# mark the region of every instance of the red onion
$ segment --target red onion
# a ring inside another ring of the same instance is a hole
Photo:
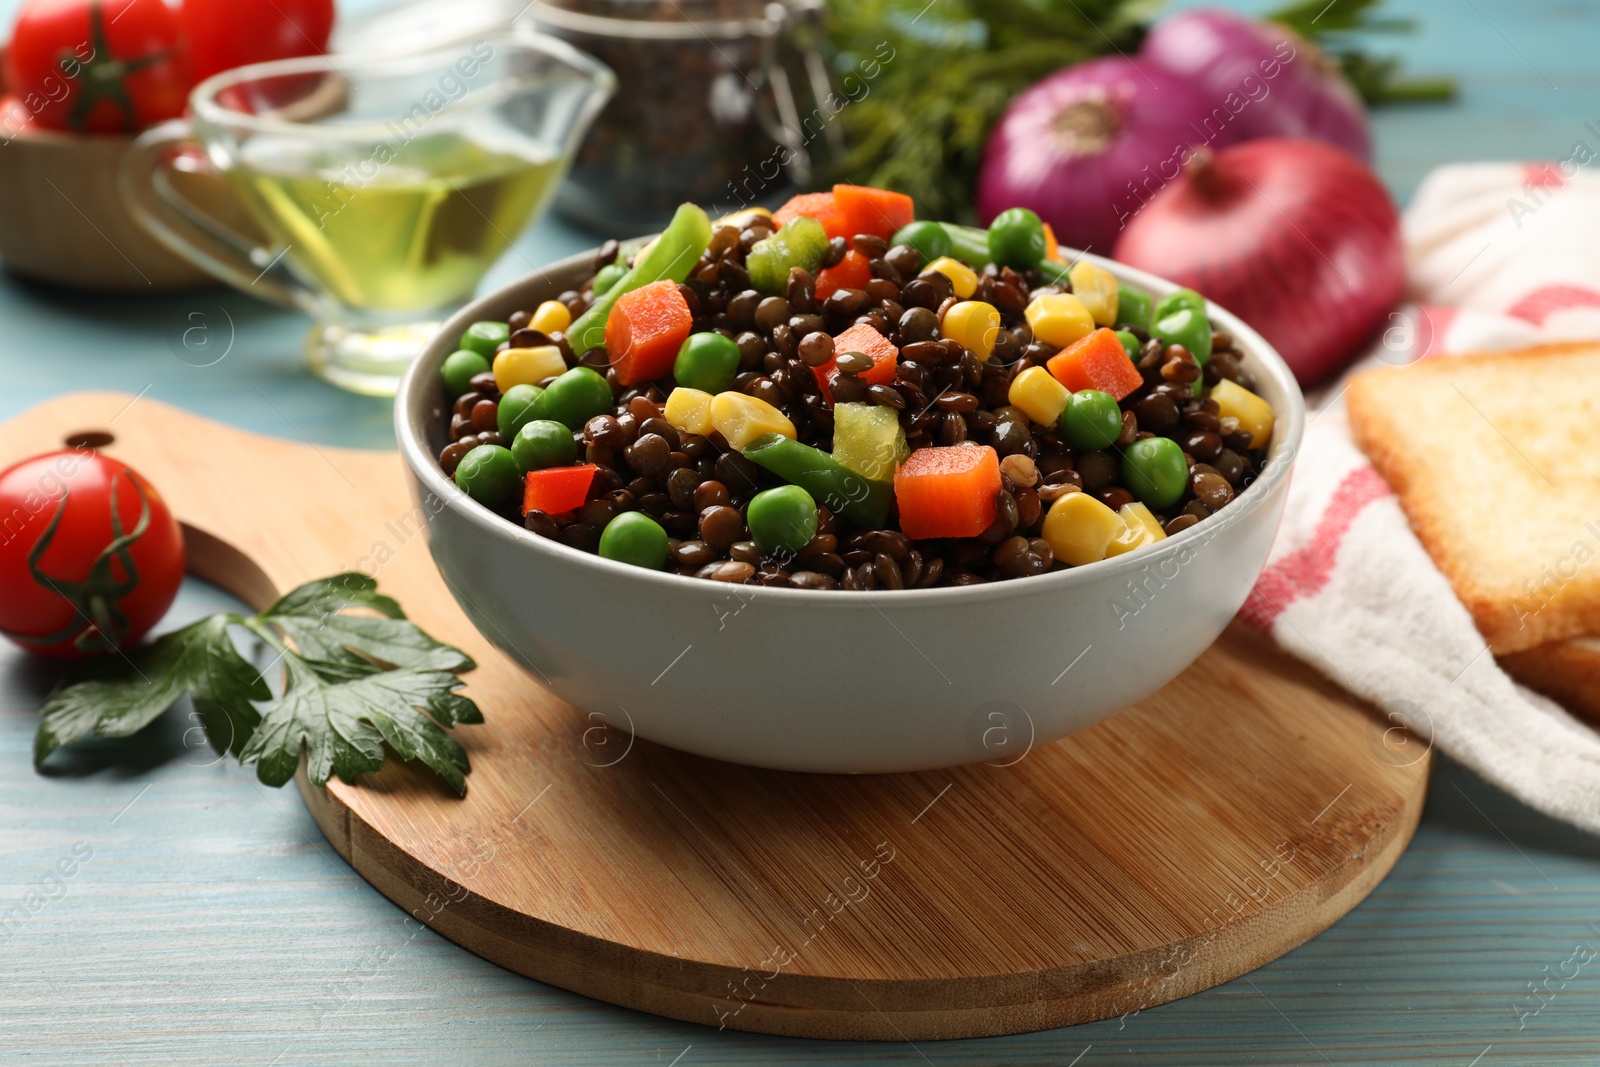
[[[1175,178],[1190,155],[1189,145],[1203,143],[1200,124],[1209,105],[1188,81],[1141,61],[1114,56],[1090,60],[1047,77],[1015,97],[990,135],[977,181],[976,210],[985,225],[1003,209],[1029,207],[1050,225],[1063,245],[1108,253],[1123,221],[1166,182]]]
[[[1404,262],[1398,215],[1385,189],[1367,167],[1351,155],[1315,140],[1262,138],[1211,154],[1203,150],[1180,178],[1154,197],[1129,223],[1116,244],[1115,258],[1195,289],[1242,318],[1277,348],[1303,385],[1317,384],[1345,365],[1380,326],[1404,293]]]
[[[1315,46],[1285,26],[1268,22],[1257,22],[1225,9],[1194,9],[1165,18],[1147,34],[1139,58],[1192,81],[1206,98],[1207,130],[1231,129],[1233,142],[1266,137],[1308,137],[1337,145],[1365,160],[1371,159],[1371,143],[1362,102],[1337,65]]]

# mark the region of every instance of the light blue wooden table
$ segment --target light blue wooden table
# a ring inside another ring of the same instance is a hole
[[[1012,1038],[912,1045],[842,1045],[717,1032],[608,1006],[504,972],[427,931],[412,936],[399,913],[328,848],[295,792],[263,789],[248,772],[194,748],[182,713],[173,713],[123,750],[90,743],[42,777],[28,760],[37,707],[54,675],[7,649],[0,649],[0,914],[43,883],[50,902],[0,939],[0,1063],[310,1066],[352,1063],[455,1065],[949,1064],[953,1065],[1238,1064],[1590,1064],[1600,1062],[1600,962],[1573,964],[1600,951],[1600,842],[1531,812],[1448,760],[1440,760],[1421,830],[1390,878],[1362,905],[1321,937],[1260,971],[1208,992],[1131,1018]],[[348,397],[307,378],[298,359],[303,320],[222,291],[172,299],[85,298],[0,280],[0,419],[59,392],[90,387],[140,392],[255,431],[325,443],[385,447],[391,443],[388,404]],[[1418,72],[1455,74],[1465,91],[1456,107],[1385,112],[1377,120],[1380,169],[1402,199],[1431,166],[1456,158],[1558,158],[1600,113],[1600,1],[1524,4],[1508,0],[1414,0],[1393,6],[1423,20],[1420,35],[1396,42]],[[520,244],[489,284],[591,243],[592,237],[548,221]],[[234,341],[222,363],[198,370],[172,354],[195,312]],[[170,624],[222,607],[228,598],[190,581]],[[316,1016],[331,987],[356,991],[333,1015]],[[59,859],[79,857],[71,878],[44,883]]]

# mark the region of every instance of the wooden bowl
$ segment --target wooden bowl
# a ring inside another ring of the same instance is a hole
[[[17,273],[69,287],[105,291],[145,292],[186,290],[218,285],[217,279],[165,248],[133,219],[119,196],[116,183],[119,163],[132,138],[127,136],[81,135],[25,127],[0,148],[0,262]],[[174,189],[226,220],[240,211],[222,180],[207,174],[174,175]]]
[[[14,113],[0,113],[0,263],[19,274],[64,286],[98,291],[169,292],[211,287],[221,282],[165,247],[133,219],[116,189],[119,164],[134,136],[73,134],[24,125],[17,130]],[[240,234],[259,240],[259,231],[222,179],[210,173],[173,173],[173,190]],[[4,46],[0,46],[0,68],[3,72]]]

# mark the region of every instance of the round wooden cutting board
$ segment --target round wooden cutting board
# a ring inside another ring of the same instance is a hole
[[[105,450],[146,474],[190,529],[191,570],[259,606],[302,581],[356,568],[373,574],[421,626],[477,658],[468,689],[488,723],[456,729],[473,762],[466,799],[407,767],[302,793],[329,840],[360,874],[417,920],[503,967],[610,1002],[708,1025],[807,1037],[899,1040],[968,1037],[1035,1030],[1138,1011],[1223,982],[1272,960],[1329,926],[1370,892],[1407,846],[1423,805],[1430,760],[1424,744],[1388,732],[1371,711],[1245,631],[1232,630],[1182,676],[1150,699],[1070,738],[991,764],[910,775],[847,777],[777,773],[718,763],[634,740],[620,723],[569,708],[544,692],[474,632],[435,571],[396,455],[322,448],[247,435],[142,398],[83,393],[46,403],[0,428],[0,466],[91,430],[113,436]],[[760,679],[751,679],[751,707],[760,707]]]

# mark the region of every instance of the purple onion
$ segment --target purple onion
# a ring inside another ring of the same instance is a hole
[[[1362,102],[1337,65],[1311,43],[1283,25],[1255,21],[1227,10],[1202,8],[1186,11],[1164,19],[1147,34],[1139,58],[1188,80],[1202,92],[1212,125],[1225,124],[1232,128],[1236,142],[1266,137],[1312,138],[1332,144],[1370,162],[1371,141]]]
[[[1122,225],[1160,188],[1177,177],[1193,146],[1229,144],[1238,139],[1231,123],[1207,131],[1205,121],[1210,109],[1207,96],[1188,80],[1145,61],[1113,56],[1087,61],[1044,78],[1014,98],[987,141],[976,187],[976,211],[985,225],[1003,209],[1029,207],[1051,226],[1062,245],[1108,254]]]

